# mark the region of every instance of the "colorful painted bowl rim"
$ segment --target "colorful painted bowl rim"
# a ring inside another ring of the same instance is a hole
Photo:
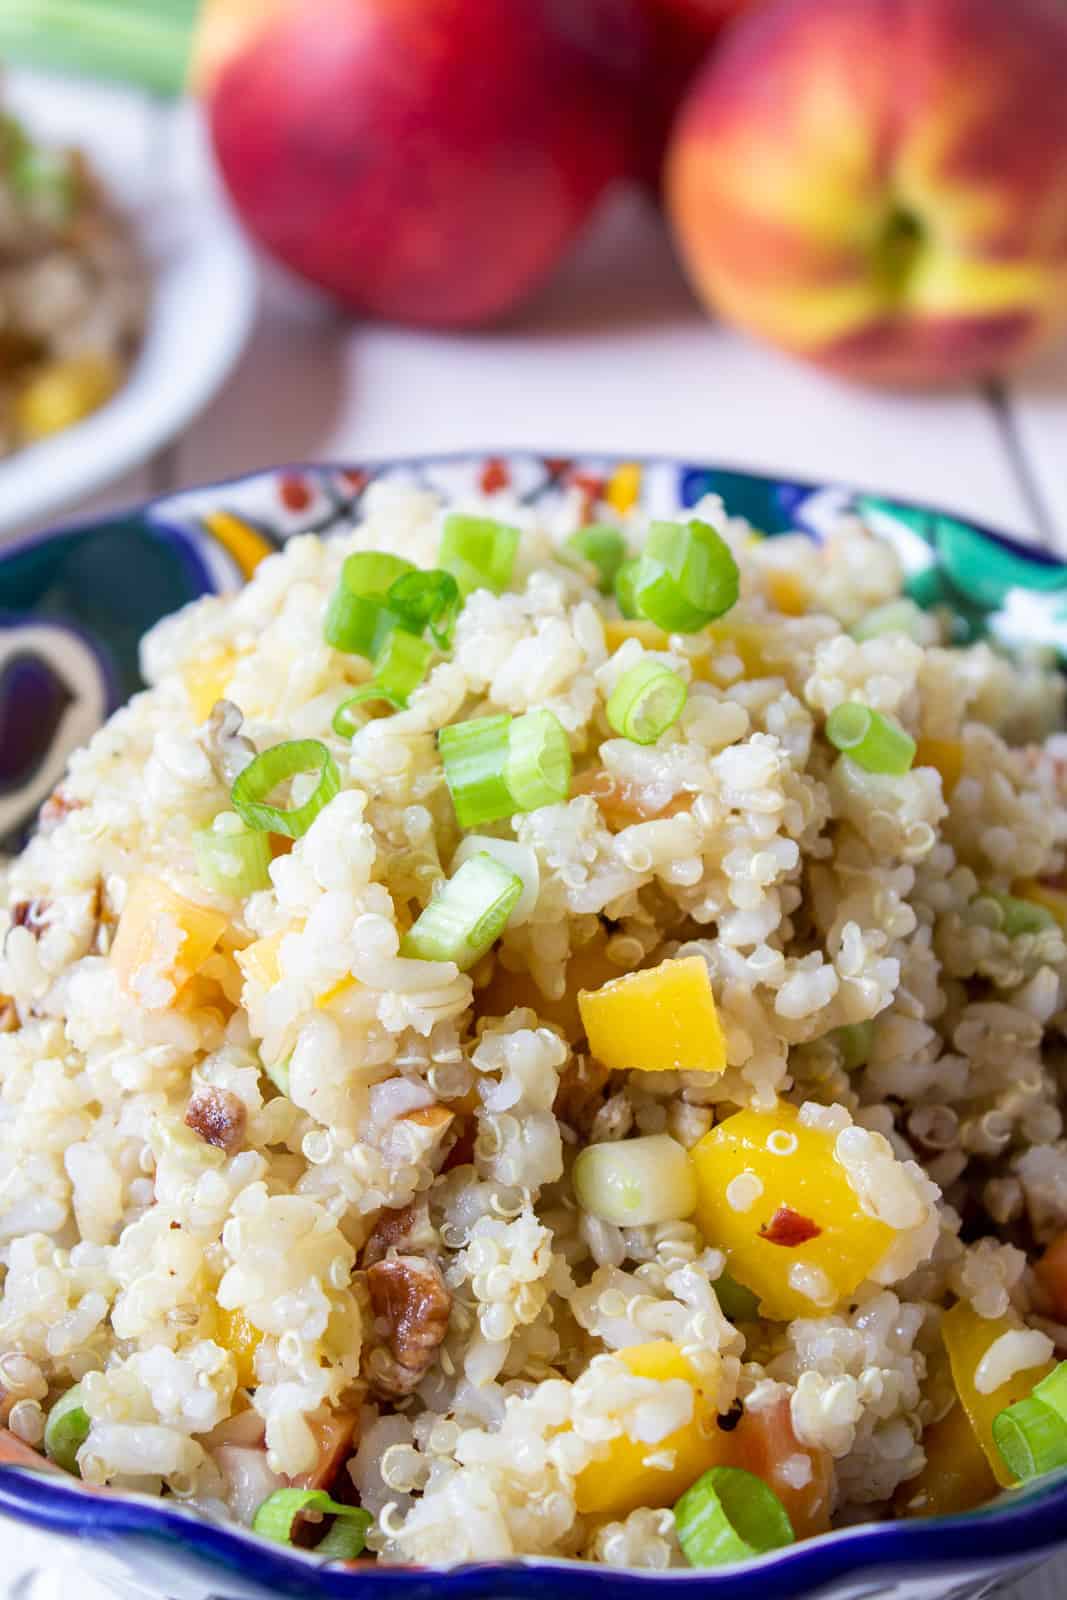
[[[1067,1538],[1067,1473],[1006,1494],[986,1507],[958,1515],[867,1523],[839,1529],[736,1567],[716,1572],[678,1570],[651,1572],[536,1557],[447,1567],[321,1566],[307,1555],[271,1545],[240,1528],[210,1522],[165,1501],[120,1491],[94,1491],[49,1475],[0,1464],[0,1511],[38,1529],[105,1545],[127,1540],[168,1553],[216,1584],[230,1576],[276,1594],[357,1600],[429,1599],[478,1600],[505,1595],[516,1600],[537,1600],[550,1574],[553,1589],[576,1599],[592,1592],[637,1598],[656,1585],[679,1586],[723,1600],[766,1600],[771,1582],[778,1600],[810,1594],[843,1579],[899,1579],[939,1572],[949,1581],[1045,1555]],[[354,471],[457,464],[482,460],[564,459],[716,471],[802,493],[836,489],[859,496],[862,489],[659,455],[516,448],[512,449],[437,451],[361,459],[359,463],[314,462],[272,466],[155,497],[117,512],[30,535],[0,547],[0,568],[6,557],[50,541],[164,508],[180,497],[296,473],[312,476]],[[1056,555],[959,513],[889,494],[894,504],[919,512],[955,517],[1033,561],[1056,562]],[[863,1587],[873,1598],[881,1589]]]

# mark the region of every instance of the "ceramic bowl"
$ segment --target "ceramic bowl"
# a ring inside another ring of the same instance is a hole
[[[637,500],[654,515],[720,492],[729,509],[769,536],[794,528],[820,540],[844,513],[856,512],[895,546],[915,597],[949,606],[961,640],[1043,643],[1067,659],[1067,566],[1006,536],[928,507],[892,501],[843,487],[786,481],[699,464],[511,454],[422,458],[367,465],[287,467],[163,498],[119,517],[62,529],[0,550],[0,846],[16,849],[77,744],[138,687],[137,640],[155,620],[200,595],[237,589],[258,561],[296,533],[340,531],[349,525],[370,485],[383,479],[456,494],[509,490],[525,502],[554,506],[573,496],[593,514],[605,503],[625,512]],[[261,1600],[282,1595],[321,1600],[536,1600],[548,1586],[559,1600],[660,1600],[667,1587],[694,1600],[827,1600],[975,1600],[1000,1582],[1042,1562],[1067,1535],[1067,1476],[1052,1477],[965,1515],[848,1527],[730,1570],[657,1575],[543,1560],[443,1569],[321,1566],[311,1556],[270,1545],[239,1529],[199,1521],[170,1501],[87,1489],[68,1479],[0,1464],[0,1511],[25,1524],[79,1541],[87,1563],[121,1592],[182,1600]]]

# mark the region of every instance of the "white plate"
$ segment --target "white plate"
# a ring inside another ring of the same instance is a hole
[[[130,470],[175,436],[208,402],[237,360],[252,323],[256,301],[255,263],[213,180],[204,137],[195,108],[166,109],[137,92],[26,73],[12,74],[4,99],[34,133],[81,146],[134,224],[152,275],[151,298],[145,338],[125,384],[111,400],[81,424],[0,460],[0,534],[46,519]]]

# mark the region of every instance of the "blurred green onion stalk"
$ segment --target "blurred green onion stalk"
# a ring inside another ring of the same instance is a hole
[[[0,0],[0,61],[120,80],[160,94],[179,94],[186,86],[197,19],[204,6],[204,0]]]

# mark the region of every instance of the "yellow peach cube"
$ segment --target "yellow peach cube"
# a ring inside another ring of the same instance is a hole
[[[1018,1371],[989,1393],[978,1388],[978,1369],[984,1357],[999,1338],[1022,1328],[1019,1319],[1009,1315],[989,1319],[979,1316],[967,1302],[958,1302],[942,1318],[942,1335],[957,1393],[975,1436],[998,1483],[1007,1488],[1017,1481],[1007,1466],[993,1439],[993,1421],[999,1413],[1030,1394],[1035,1385],[1056,1368],[1054,1360]]]
[[[894,1238],[894,1229],[863,1210],[845,1167],[836,1159],[834,1132],[802,1123],[795,1107],[781,1103],[772,1114],[746,1110],[730,1116],[702,1138],[690,1152],[698,1187],[696,1218],[708,1243],[725,1252],[732,1276],[759,1297],[764,1316],[781,1320],[830,1313],[864,1281],[884,1257]]]
[[[576,1479],[576,1504],[580,1513],[621,1517],[640,1507],[672,1506],[679,1496],[708,1469],[727,1460],[730,1434],[717,1426],[716,1383],[697,1372],[680,1347],[668,1339],[625,1348],[617,1354],[634,1376],[662,1382],[680,1379],[692,1385],[694,1396],[692,1419],[662,1439],[651,1444],[622,1433],[608,1442],[606,1456],[585,1466]]]
[[[229,924],[226,915],[183,898],[162,881],[147,875],[132,879],[109,956],[123,991],[148,1009],[161,1009],[171,1005],[185,984],[202,968]]]
[[[706,963],[698,956],[667,960],[653,968],[630,973],[610,981],[598,989],[579,991],[579,1010],[592,1055],[613,1070],[671,1071],[676,1070],[722,1072],[726,1065],[725,1045]]]

